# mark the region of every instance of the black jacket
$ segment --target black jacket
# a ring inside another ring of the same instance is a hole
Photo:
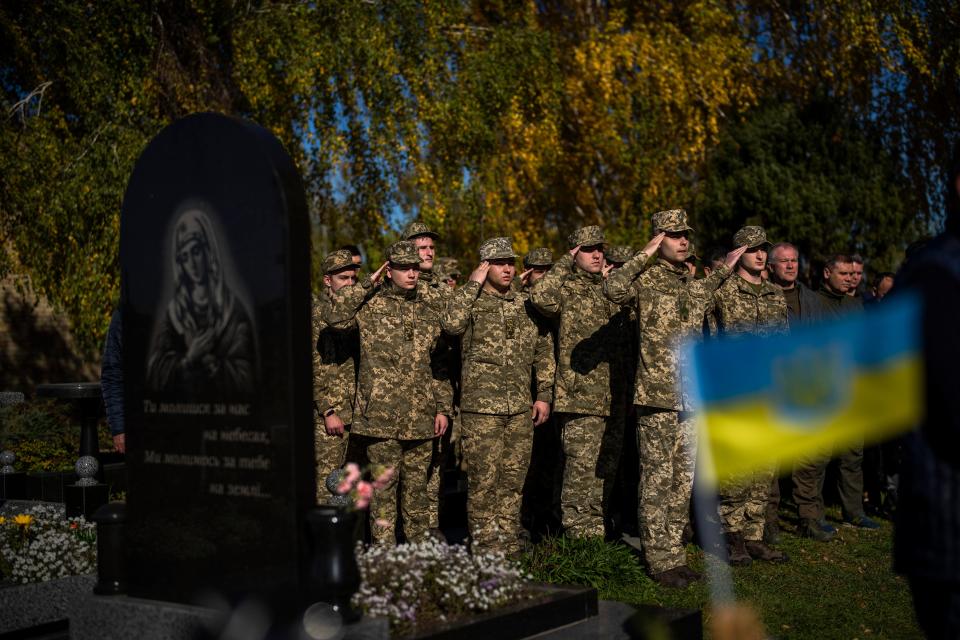
[[[903,464],[901,472],[894,552],[895,569],[912,577],[960,584],[960,399],[957,370],[960,365],[960,330],[956,327],[960,313],[960,236],[945,234],[934,240],[906,265],[896,280],[893,296],[912,291],[919,294],[924,304],[922,325],[924,354],[926,415],[919,427],[906,438]]]

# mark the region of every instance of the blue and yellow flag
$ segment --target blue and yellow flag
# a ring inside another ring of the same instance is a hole
[[[795,328],[787,335],[722,339],[694,345],[688,359],[700,410],[701,442],[712,462],[703,469],[707,482],[734,478],[758,470],[851,445],[881,441],[909,429],[919,422],[923,412],[922,361],[919,300],[905,295],[835,321]],[[711,465],[717,477],[710,478]]]

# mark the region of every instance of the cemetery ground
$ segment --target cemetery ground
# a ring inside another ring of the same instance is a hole
[[[755,563],[751,566],[732,569],[737,600],[747,602],[757,610],[770,637],[797,639],[844,638],[866,640],[875,638],[906,639],[923,637],[916,623],[907,582],[892,571],[893,528],[889,521],[879,520],[881,530],[867,531],[839,526],[839,509],[828,509],[828,520],[840,530],[835,541],[824,544],[793,535],[794,513],[781,510],[781,548],[791,556],[787,564]],[[584,541],[554,540],[540,546],[524,558],[524,566],[537,580],[596,586],[601,599],[667,607],[703,609],[705,637],[709,637],[709,588],[705,581],[682,590],[661,587],[648,578],[627,547],[602,543],[599,539]],[[689,565],[698,570],[704,571],[703,551],[691,544],[688,548]]]

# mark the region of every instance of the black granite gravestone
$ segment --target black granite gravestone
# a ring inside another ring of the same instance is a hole
[[[216,594],[229,599],[255,596],[277,609],[298,607],[307,565],[304,517],[315,496],[311,402],[309,225],[302,185],[294,164],[275,137],[255,124],[215,114],[197,114],[172,124],[157,135],[138,160],[122,203],[121,236],[124,389],[129,472],[126,559],[130,595],[188,603]]]

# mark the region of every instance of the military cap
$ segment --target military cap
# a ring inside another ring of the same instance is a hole
[[[770,245],[763,228],[759,226],[745,226],[736,232],[733,238],[733,243],[736,248],[745,245],[749,248],[753,248],[765,245]]]
[[[693,230],[688,223],[687,212],[683,209],[673,209],[669,210],[659,211],[653,214],[652,219],[652,225],[655,233],[664,232],[678,232],[688,230]]]
[[[390,248],[388,254],[389,263],[396,265],[418,265],[421,261],[416,245],[412,241],[402,240],[393,244]]]
[[[353,263],[351,251],[342,249],[333,252],[327,255],[323,263],[323,274],[328,275],[347,268],[359,268],[359,266]]]
[[[445,277],[456,277],[461,275],[458,265],[457,259],[450,257],[438,257],[434,263],[434,274],[442,279]]]
[[[498,237],[486,240],[480,245],[479,252],[481,261],[501,259],[512,259],[518,257],[513,249],[512,244],[512,239],[509,237]]]
[[[431,230],[425,223],[417,221],[409,223],[402,233],[402,240],[410,240],[416,237],[425,236],[429,237],[435,240],[439,240],[439,235]]]
[[[571,249],[578,246],[590,246],[601,245],[606,243],[603,231],[599,226],[592,225],[578,229],[568,237],[568,243]]]
[[[523,261],[525,268],[536,267],[550,267],[553,263],[553,258],[552,253],[549,248],[542,247],[530,250],[525,256]]]
[[[635,254],[631,247],[623,245],[616,245],[608,248],[604,253],[605,257],[608,262],[621,264],[627,262]]]
[[[697,255],[695,245],[691,242],[688,246],[688,256],[685,261],[694,261],[699,260],[699,256]]]

